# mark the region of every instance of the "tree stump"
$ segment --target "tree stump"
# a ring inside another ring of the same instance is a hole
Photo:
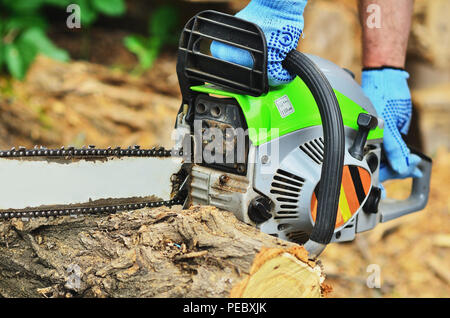
[[[38,218],[27,221],[16,219],[0,222],[0,296],[7,297],[315,297],[322,297],[328,290],[320,264],[309,260],[303,247],[277,239],[239,221],[230,213],[209,207],[195,207],[182,211],[180,207],[147,209],[110,215],[49,218]]]

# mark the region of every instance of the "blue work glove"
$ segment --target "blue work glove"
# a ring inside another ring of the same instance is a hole
[[[420,178],[424,175],[417,167],[422,159],[418,156],[412,153],[409,159],[409,165],[408,169],[405,173],[401,174],[393,170],[389,165],[385,163],[381,163],[380,168],[379,181],[383,182],[387,180],[399,179],[403,179],[411,177],[416,178]],[[382,194],[382,199],[385,199],[387,196],[384,186],[380,183],[379,186],[381,190]]]
[[[240,18],[256,24],[261,28],[266,37],[268,49],[268,77],[270,86],[276,86],[289,83],[295,78],[286,70],[282,66],[282,62],[290,51],[297,48],[299,40],[303,30],[304,25],[303,12],[308,0],[253,0],[243,10],[235,15]],[[253,67],[253,59],[248,51],[234,47],[218,42],[213,42],[211,46],[211,52],[213,56],[234,63],[249,67]]]
[[[362,87],[366,95],[372,102],[379,116],[383,118],[385,124],[384,131],[384,139],[383,144],[388,163],[380,165],[380,183],[390,179],[402,179],[410,177],[419,178],[423,175],[417,166],[421,159],[417,156],[411,153],[401,135],[407,135],[410,126],[412,110],[411,96],[407,81],[409,75],[405,70],[387,67],[377,69],[365,69],[362,73]]]

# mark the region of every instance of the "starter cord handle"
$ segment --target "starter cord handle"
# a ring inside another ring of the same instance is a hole
[[[331,240],[334,233],[339,201],[342,178],[344,160],[345,144],[345,136],[342,116],[338,101],[332,87],[323,73],[318,66],[305,55],[293,49],[288,55],[283,63],[283,67],[287,69],[292,75],[296,75],[300,77],[310,90],[315,100],[319,110],[322,122],[324,139],[324,160],[322,166],[321,176],[318,193],[318,207],[316,220],[308,242],[306,242],[304,246],[308,251],[311,258],[316,258]]]

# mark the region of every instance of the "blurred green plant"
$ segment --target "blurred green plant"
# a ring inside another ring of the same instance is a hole
[[[43,54],[55,59],[63,61],[67,61],[70,58],[67,52],[56,47],[46,35],[45,31],[47,24],[44,18],[39,12],[40,8],[46,4],[54,4],[56,0],[35,0],[31,1],[5,0],[0,0],[0,70],[4,64],[9,73],[14,77],[19,79],[23,79],[28,68],[38,53]]]
[[[65,2],[65,6],[72,4],[76,4],[80,6],[81,23],[83,27],[88,27],[92,25],[97,19],[100,14],[103,14],[107,16],[120,16],[126,12],[126,6],[124,0],[49,0],[55,2]]]
[[[62,61],[69,61],[69,55],[66,51],[55,46],[46,34],[47,22],[40,9],[45,6],[54,6],[62,8],[65,15],[65,8],[70,4],[78,4],[80,8],[81,22],[82,26],[88,27],[93,24],[100,14],[111,16],[118,16],[126,12],[126,8],[124,0],[0,0],[0,72],[4,66],[8,72],[14,77],[18,79],[23,79],[29,67],[39,53],[54,59]]]
[[[151,68],[165,45],[176,44],[178,40],[178,35],[175,31],[178,23],[178,11],[174,7],[165,5],[156,9],[154,13],[150,16],[148,26],[148,36],[136,35],[128,36],[124,38],[124,44],[126,48],[137,56],[139,64],[134,71],[135,73],[140,74]]]

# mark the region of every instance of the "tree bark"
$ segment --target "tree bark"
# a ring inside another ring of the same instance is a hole
[[[306,250],[297,245],[279,240],[239,221],[230,213],[207,207],[194,207],[185,211],[175,208],[146,209],[109,215],[88,216],[75,218],[67,217],[45,219],[39,218],[26,221],[17,219],[0,222],[0,295],[4,297],[250,297],[322,297],[329,289],[323,282],[324,278],[320,264],[308,260]]]

